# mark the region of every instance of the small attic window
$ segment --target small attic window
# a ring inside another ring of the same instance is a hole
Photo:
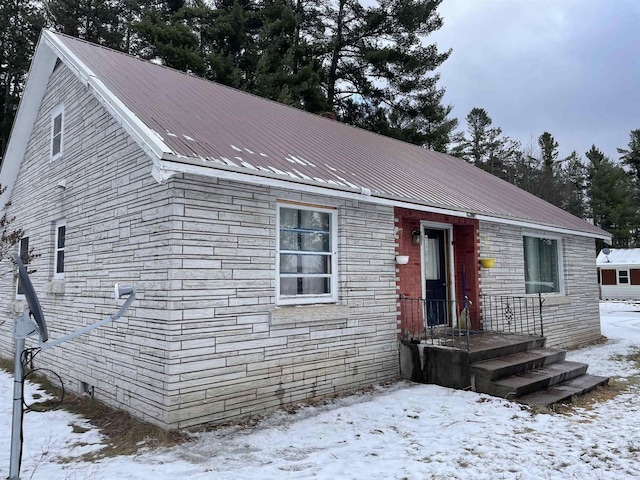
[[[56,160],[62,156],[63,148],[64,113],[64,108],[61,106],[52,113],[51,120],[51,161]]]

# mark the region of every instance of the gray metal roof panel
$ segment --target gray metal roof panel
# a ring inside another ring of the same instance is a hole
[[[122,102],[145,124],[159,135],[177,156],[204,159],[203,164],[215,169],[217,165],[234,165],[255,176],[267,170],[291,181],[302,179],[327,187],[334,185],[368,189],[378,196],[443,208],[561,228],[602,236],[606,232],[542,200],[459,159],[376,134],[315,115],[71,37],[55,34],[58,39]]]

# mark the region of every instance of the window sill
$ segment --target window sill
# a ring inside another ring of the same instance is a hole
[[[569,296],[564,294],[553,294],[547,293],[549,294],[542,294],[543,304],[543,308],[547,306],[560,305],[571,304],[573,299]],[[527,297],[537,298],[539,294],[528,294]]]
[[[64,278],[53,278],[47,285],[47,293],[55,295],[64,295],[65,291],[65,285]]]
[[[337,305],[311,305],[278,307],[274,310],[270,312],[270,321],[271,325],[297,324],[300,323],[310,323],[322,321],[341,320],[349,318],[350,314],[350,307],[345,305]]]
[[[26,301],[22,298],[17,298],[11,302],[10,303],[9,307],[11,314],[16,315],[21,315],[27,307]]]

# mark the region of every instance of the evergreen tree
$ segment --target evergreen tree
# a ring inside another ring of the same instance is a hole
[[[544,132],[538,137],[539,157],[537,160],[537,184],[533,193],[537,196],[559,207],[563,208],[566,202],[566,191],[563,187],[563,180],[561,174],[560,165],[558,161],[559,151],[558,152],[559,144],[549,132]]]
[[[640,182],[640,129],[630,131],[630,137],[627,149],[618,148],[617,150],[620,155],[621,153],[620,159],[623,163],[628,166],[636,182]]]
[[[257,4],[250,0],[219,0],[212,12],[212,18],[207,27],[205,42],[208,54],[206,59],[207,67],[207,77],[222,84],[252,92],[256,91],[255,79],[257,66],[260,55],[257,44],[257,35],[261,25],[261,16]]]
[[[612,163],[595,145],[585,154],[589,161],[588,170],[588,179],[589,183],[588,192],[590,213],[595,225],[613,234],[612,246],[625,248],[632,245],[632,237],[631,232],[635,224],[635,209],[633,205],[629,178],[621,166]]]
[[[578,217],[585,218],[586,214],[586,206],[585,199],[587,184],[587,169],[580,158],[577,152],[573,151],[563,162],[562,179],[564,198],[561,208]]]
[[[538,138],[538,143],[541,153],[541,161],[543,170],[552,174],[557,166],[559,153],[558,148],[559,148],[559,144],[549,132],[545,132]]]
[[[146,59],[159,59],[166,66],[204,76],[205,68],[200,39],[200,35],[186,19],[193,19],[194,13],[186,4],[184,0],[172,0],[164,2],[151,1],[147,4],[140,15],[140,20],[134,23],[132,27],[134,32],[140,39],[140,48],[139,55]]]
[[[489,130],[492,124],[492,120],[485,109],[481,108],[475,107],[466,115],[467,131],[469,135],[469,139],[463,138],[463,158],[477,166],[481,166],[484,162],[487,151],[487,145],[489,142]],[[495,131],[492,136],[495,137]]]
[[[26,0],[6,0],[0,3],[0,163],[4,156],[13,122],[24,86],[26,76],[36,43],[41,29],[44,25],[44,16],[40,2]]]
[[[423,45],[423,38],[441,27],[443,21],[436,11],[441,0],[379,0],[377,5],[365,5],[356,0],[324,0],[320,11],[325,29],[326,38],[317,40],[323,50],[327,103],[340,119],[381,133],[392,132],[399,138],[415,139],[415,143],[428,143],[433,147],[447,142],[433,137],[443,131],[447,137],[454,128],[446,117],[450,111],[447,107],[437,110],[437,115],[431,119],[425,116],[431,114],[442,96],[436,87],[437,75],[428,76],[449,57],[450,52],[439,52],[435,45]],[[406,127],[408,132],[400,133]]]
[[[636,206],[635,225],[632,234],[635,246],[640,246],[640,206],[640,178],[640,129],[630,131],[630,137],[627,149],[617,148],[618,153],[621,154],[620,159],[627,168],[631,177],[631,182],[633,186],[633,199]]]
[[[346,103],[343,115],[343,120],[353,125],[391,137],[419,145],[432,150],[447,153],[450,145],[454,138],[453,132],[458,124],[458,119],[448,117],[453,107],[444,105],[440,102],[445,91],[435,88],[418,96],[413,100],[404,100],[400,102],[399,107],[392,110],[382,107],[373,109],[362,103],[350,102]]]
[[[522,189],[533,194],[538,191],[539,178],[538,162],[534,155],[531,146],[528,149],[517,152],[514,156],[512,167],[513,173],[510,182]]]
[[[265,0],[261,12],[261,26],[258,36],[258,47],[262,53],[258,61],[256,71],[256,94],[315,113],[322,113],[328,109],[326,99],[321,87],[324,76],[322,65],[309,41],[302,33],[303,22],[308,26],[315,22],[318,32],[321,28],[312,8],[305,10],[305,4],[300,0]]]
[[[463,132],[459,132],[455,137],[456,146],[450,151],[453,155],[458,156],[479,167],[503,179],[514,182],[514,176],[513,167],[517,156],[522,161],[520,154],[521,144],[502,134],[502,129],[498,127],[492,127],[492,120],[485,109],[474,107],[466,117],[468,138]]]
[[[45,0],[44,2],[48,24],[58,32],[116,49],[123,50],[125,34],[120,15],[123,8],[123,0]]]

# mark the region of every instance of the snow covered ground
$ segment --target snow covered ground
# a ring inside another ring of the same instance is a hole
[[[433,386],[401,383],[369,393],[342,398],[323,406],[302,408],[294,414],[279,412],[267,417],[255,427],[228,427],[200,435],[195,442],[167,449],[148,451],[134,456],[110,458],[87,464],[74,458],[99,448],[100,436],[95,430],[74,434],[71,425],[88,426],[82,419],[61,411],[25,414],[25,443],[21,478],[55,480],[168,479],[327,479],[617,479],[640,478],[640,368],[621,357],[640,348],[640,306],[621,303],[601,304],[602,331],[610,340],[604,344],[569,352],[568,359],[590,363],[589,373],[611,376],[628,383],[628,389],[613,399],[567,414],[534,414],[519,405],[484,395]],[[12,387],[12,376],[0,371],[0,428],[6,433],[0,437],[0,478],[8,474]]]

